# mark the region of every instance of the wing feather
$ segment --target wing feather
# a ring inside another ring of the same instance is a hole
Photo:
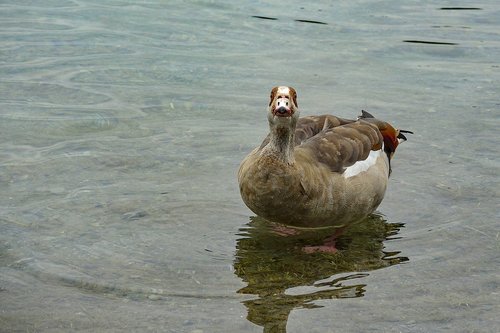
[[[373,124],[363,121],[346,120],[330,116],[339,120],[330,122],[334,126],[330,126],[325,130],[319,129],[321,121],[313,123],[318,127],[310,128],[301,128],[302,134],[308,131],[316,133],[300,144],[296,149],[305,149],[315,156],[318,161],[326,165],[334,172],[341,172],[358,161],[365,160],[368,156],[371,150],[379,150],[382,146],[383,138],[377,127]]]

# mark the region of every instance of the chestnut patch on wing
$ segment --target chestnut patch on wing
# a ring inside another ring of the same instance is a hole
[[[398,146],[399,142],[397,138],[398,136],[398,132],[393,126],[386,122],[379,120],[375,118],[363,118],[362,121],[363,122],[369,123],[377,127],[380,132],[382,137],[383,137],[384,149],[389,159],[391,159],[393,154]]]

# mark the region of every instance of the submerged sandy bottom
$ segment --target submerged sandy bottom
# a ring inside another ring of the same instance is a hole
[[[279,4],[190,1],[186,2],[68,1],[56,0],[39,4],[15,1],[0,4],[0,211],[0,327],[7,332],[100,331],[225,332],[430,332],[445,331],[498,332],[499,220],[499,155],[496,128],[499,124],[499,5],[489,2],[473,5],[479,9],[452,9],[430,2],[287,3]],[[329,113],[344,117],[356,117],[362,108],[398,126],[415,132],[395,155],[391,185],[377,215],[354,227],[339,239],[339,253],[306,255],[299,248],[329,235],[319,233],[312,239],[276,237],[266,222],[254,217],[240,199],[235,175],[240,161],[267,133],[265,109],[270,88],[281,83],[297,88],[302,115]]]

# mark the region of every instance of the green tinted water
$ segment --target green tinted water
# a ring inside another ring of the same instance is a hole
[[[499,5],[487,1],[473,4],[482,10],[440,10],[448,5],[431,2],[320,2],[315,4],[211,1],[50,1],[3,1],[0,5],[0,325],[4,331],[49,331],[268,332],[418,332],[441,331],[498,332],[499,230],[499,154],[497,128],[500,124],[498,53],[500,48]],[[328,234],[319,233],[309,238],[279,237],[245,207],[239,196],[236,179],[239,162],[267,133],[265,110],[270,87],[283,83],[297,88],[302,115],[327,113],[354,118],[363,108],[397,126],[416,132],[396,153],[390,187],[378,214],[346,231],[338,241],[338,254],[306,254],[299,248],[320,243]]]

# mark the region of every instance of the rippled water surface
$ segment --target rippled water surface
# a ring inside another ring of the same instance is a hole
[[[0,332],[100,331],[214,332],[493,332],[500,330],[499,158],[500,94],[500,5],[495,1],[464,2],[436,1],[320,1],[313,3],[290,1],[87,1],[83,0],[7,1],[0,2]],[[297,88],[302,115],[329,113],[354,118],[363,108],[399,127],[416,132],[396,153],[390,187],[378,214],[347,230],[338,240],[336,254],[305,254],[300,247],[316,244],[329,236],[325,230],[306,237],[278,236],[266,222],[253,216],[240,199],[235,175],[241,159],[262,140],[267,130],[265,111],[270,88],[281,83]]]

